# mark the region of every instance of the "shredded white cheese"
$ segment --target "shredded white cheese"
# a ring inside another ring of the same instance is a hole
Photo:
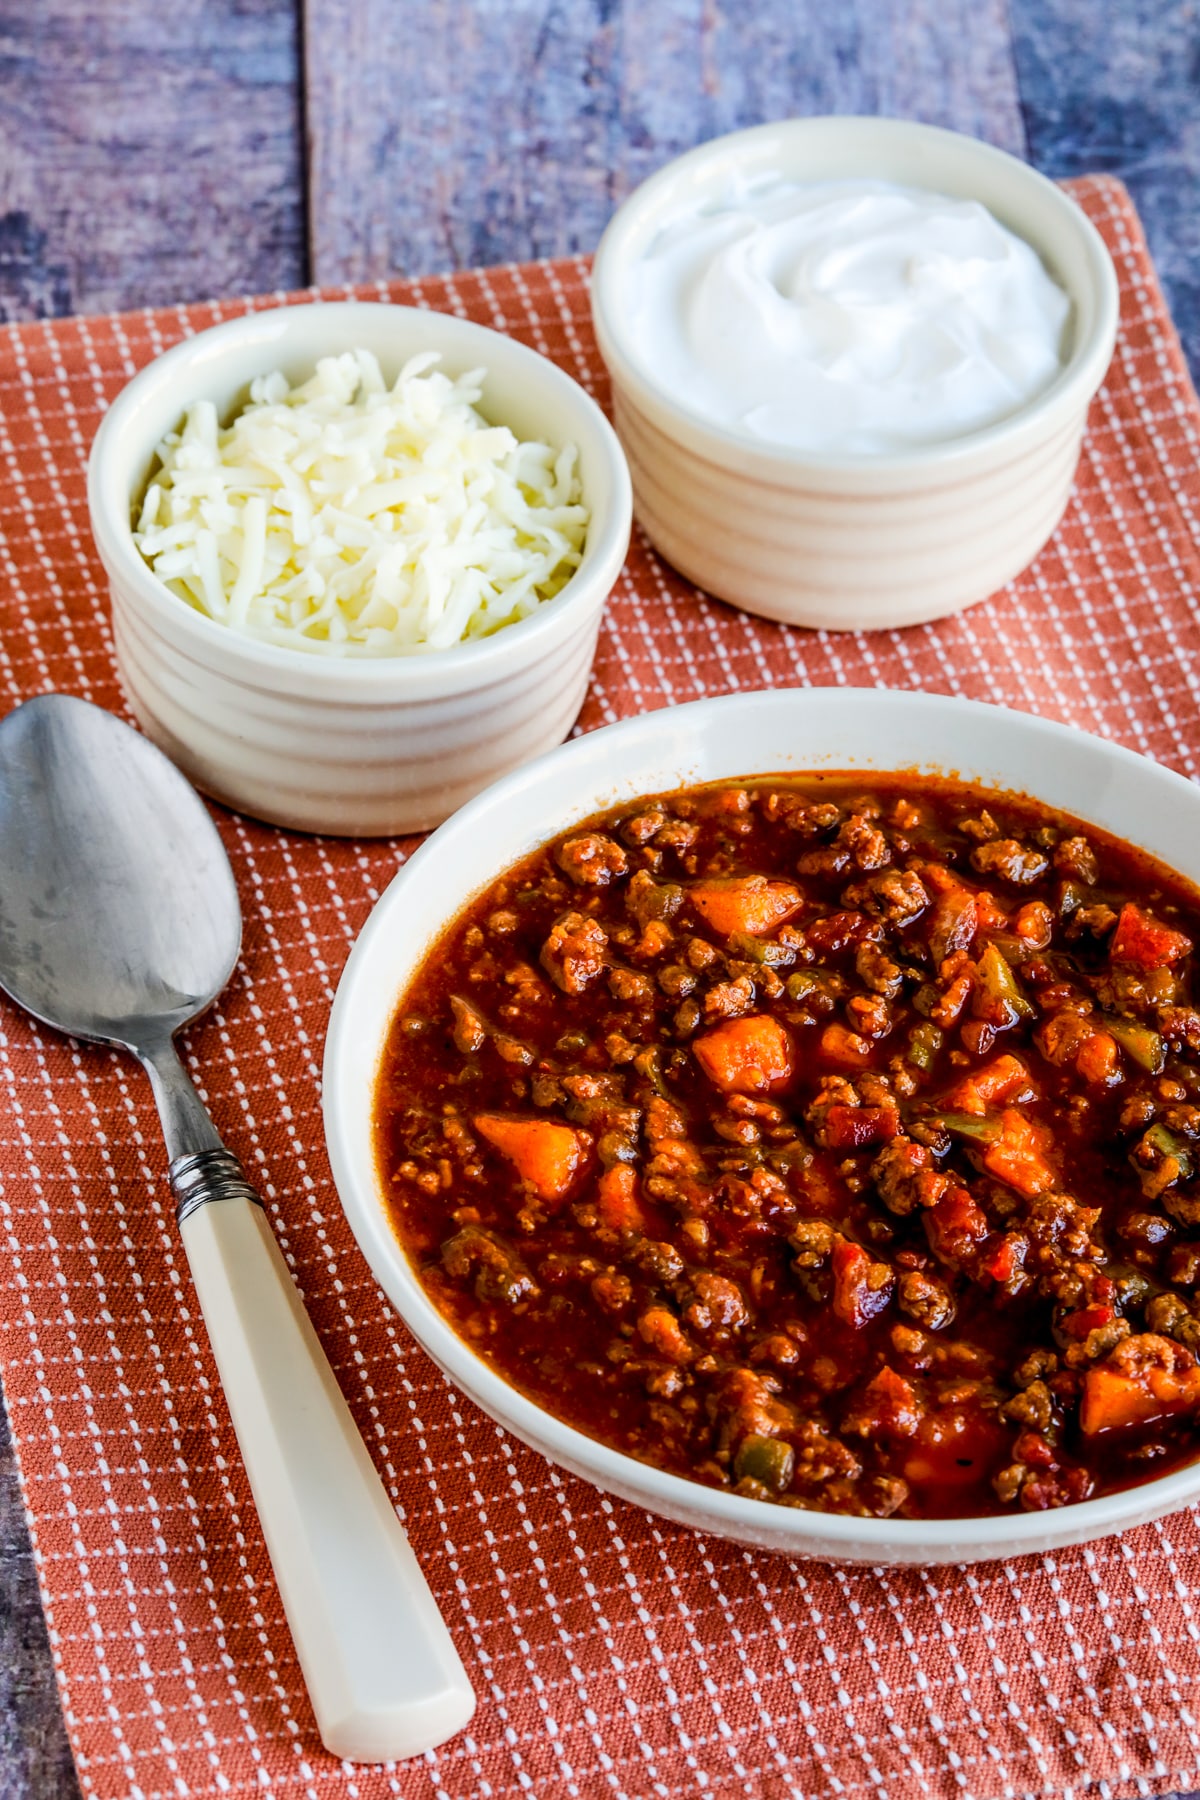
[[[253,381],[249,404],[223,429],[210,402],[197,402],[159,448],[160,467],[149,484],[134,534],[142,554],[166,586],[205,615],[256,638],[325,655],[375,657],[429,652],[488,635],[526,616],[560,592],[581,560],[588,519],[576,470],[577,450],[519,441],[507,427],[489,425],[475,408],[482,392],[483,370],[452,379],[438,369],[436,352],[411,358],[389,390],[373,355],[357,350],[320,360],[313,378],[292,389],[278,371]]]

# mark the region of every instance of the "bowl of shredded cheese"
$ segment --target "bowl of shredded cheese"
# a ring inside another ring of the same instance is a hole
[[[566,737],[585,692],[603,605],[617,578],[629,539],[631,504],[628,470],[614,434],[594,402],[556,365],[503,335],[454,317],[381,303],[288,306],[231,320],[178,344],[138,374],[113,404],[96,436],[89,467],[90,521],[111,588],[117,664],[135,716],[202,790],[240,810],[294,828],[339,834],[386,835],[432,827],[488,782]]]

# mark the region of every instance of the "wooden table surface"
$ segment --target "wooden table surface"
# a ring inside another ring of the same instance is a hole
[[[1056,176],[1103,169],[1120,174],[1135,196],[1195,377],[1200,360],[1200,0],[783,0],[175,0],[0,0],[0,319],[16,320],[408,274],[592,249],[613,207],[653,169],[696,142],[739,127],[794,114],[863,112],[912,117],[982,136]],[[71,1800],[79,1791],[65,1737],[6,1426],[0,1417],[0,1799]]]

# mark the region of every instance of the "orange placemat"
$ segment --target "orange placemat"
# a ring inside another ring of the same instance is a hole
[[[342,1221],[325,1160],[318,1097],[320,1052],[334,985],[355,934],[409,845],[308,840],[220,813],[246,912],[245,958],[222,1003],[188,1035],[189,1056],[220,1128],[259,1183],[344,1389],[408,1526],[477,1687],[481,1706],[468,1732],[410,1765],[352,1771],[321,1751],[175,1236],[149,1088],[128,1060],[68,1044],[0,1006],[0,1357],[69,1731],[85,1792],[105,1797],[239,1794],[322,1799],[515,1800],[518,1795],[824,1797],[1010,1796],[1149,1793],[1200,1785],[1200,1518],[1191,1512],[1081,1550],[964,1570],[860,1573],[772,1558],[664,1524],[552,1469],[449,1389],[383,1302]],[[1094,406],[1075,495],[1059,533],[1031,571],[990,602],[938,626],[855,637],[791,631],[742,616],[697,594],[637,543],[610,607],[582,726],[735,688],[873,683],[981,696],[1107,734],[1192,775],[1200,736],[1200,412],[1127,195],[1113,179],[1082,179],[1072,190],[1106,236],[1122,278],[1122,332],[1109,380]],[[103,588],[85,517],[83,460],[102,409],[139,365],[182,334],[242,309],[233,303],[0,331],[0,674],[9,702],[61,688],[119,710]],[[388,286],[385,296],[462,313],[521,337],[604,397],[604,380],[587,319],[585,264],[571,261]]]

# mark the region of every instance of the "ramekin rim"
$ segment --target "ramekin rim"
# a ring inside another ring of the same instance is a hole
[[[232,670],[257,671],[280,686],[287,676],[316,678],[328,691],[459,685],[453,679],[461,672],[464,690],[483,683],[495,668],[536,659],[544,641],[584,627],[615,584],[627,553],[632,523],[632,488],[628,464],[610,420],[583,386],[546,356],[502,332],[452,314],[385,301],[310,301],[262,308],[221,321],[185,337],[139,369],[121,389],[99,422],[87,460],[87,497],[92,535],[109,580],[133,592],[167,637],[185,642]],[[150,394],[226,338],[239,345],[260,335],[270,338],[270,326],[288,317],[360,312],[442,319],[455,334],[497,342],[545,379],[562,383],[567,403],[578,407],[604,457],[612,485],[611,501],[598,522],[592,514],[581,564],[557,595],[526,617],[484,638],[414,655],[337,657],[291,648],[235,631],[199,612],[170,591],[148,565],[133,542],[132,528],[102,460],[109,446],[130,424],[128,415]]]
[[[597,341],[614,386],[628,390],[642,411],[669,435],[704,442],[713,461],[735,453],[742,465],[768,473],[853,479],[867,474],[884,482],[988,458],[1007,444],[1019,455],[1027,438],[1042,435],[1048,418],[1086,406],[1102,382],[1114,351],[1119,314],[1119,287],[1111,256],[1094,224],[1060,186],[1017,157],[984,140],[919,121],[863,115],[820,115],[776,120],[709,139],[664,165],[632,192],[609,221],[594,255],[591,283],[591,311]],[[974,152],[1007,168],[1062,210],[1059,216],[1077,233],[1093,276],[1096,317],[1091,333],[1072,348],[1071,358],[1049,386],[1007,417],[956,438],[881,454],[839,455],[775,445],[693,411],[646,375],[621,338],[612,294],[625,240],[638,226],[643,210],[687,168],[699,168],[731,147],[749,147],[792,129],[814,132],[825,126],[859,127],[877,136],[923,137],[948,146],[970,144]]]

